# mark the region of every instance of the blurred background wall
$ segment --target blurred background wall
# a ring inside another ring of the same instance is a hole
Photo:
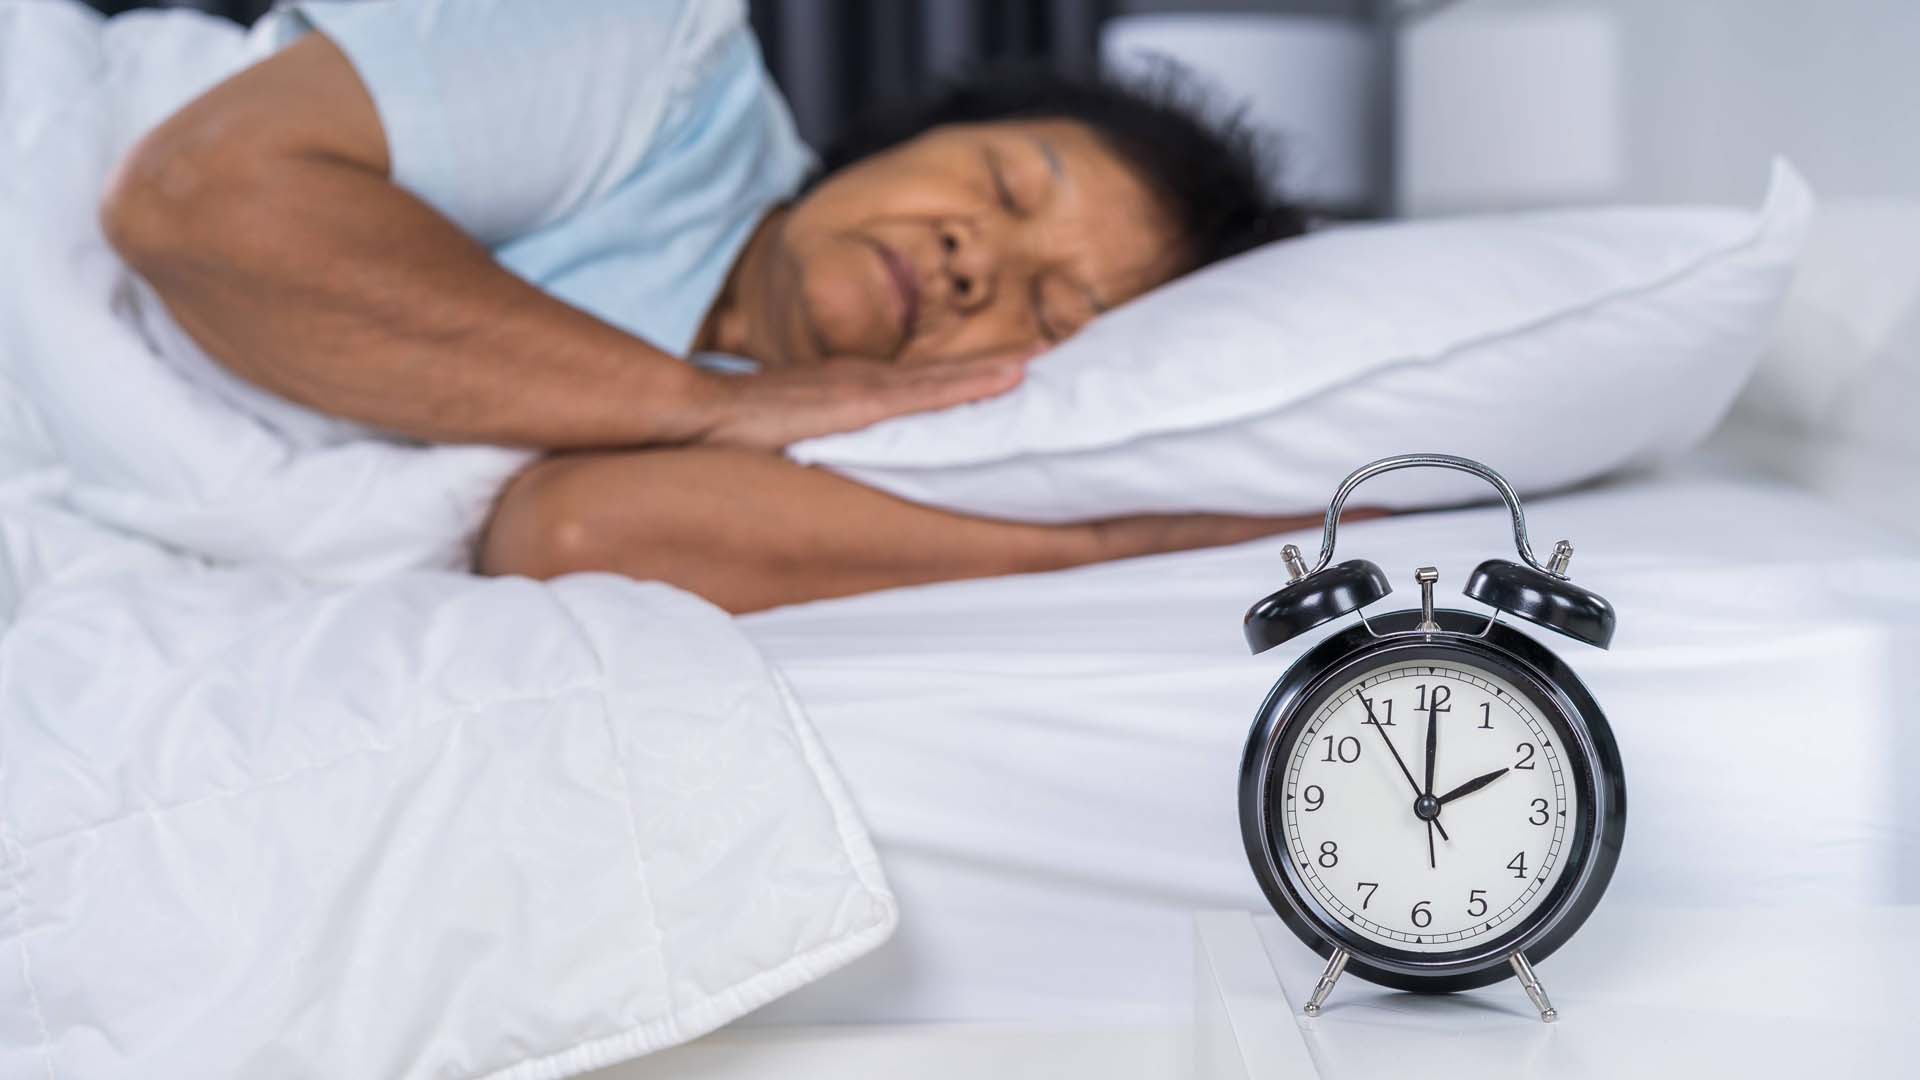
[[[1046,60],[1077,71],[1096,64],[1102,27],[1115,16],[1172,12],[1239,12],[1292,13],[1361,18],[1372,8],[1368,0],[1245,0],[1218,2],[1187,0],[752,0],[752,14],[770,65],[791,100],[804,135],[817,144],[830,139],[847,117],[872,101],[925,89],[936,81],[984,61]]]
[[[1794,155],[1827,191],[1854,197],[1907,195],[1920,189],[1920,142],[1909,131],[1920,106],[1920,81],[1909,70],[1920,57],[1920,3],[1908,0],[1402,0],[749,0],[767,58],[811,141],[826,141],[861,107],[918,89],[985,60],[1040,60],[1083,71],[1098,64],[1104,38],[1169,48],[1234,97],[1247,98],[1261,78],[1285,85],[1293,64],[1266,63],[1264,71],[1235,69],[1223,46],[1258,22],[1341,27],[1370,34],[1385,55],[1360,92],[1383,93],[1393,152],[1374,167],[1393,170],[1378,209],[1422,213],[1599,198],[1724,200],[1751,196],[1766,158],[1780,150]],[[90,0],[103,12],[155,5],[196,8],[251,22],[271,0]],[[1216,23],[1205,54],[1174,45]]]

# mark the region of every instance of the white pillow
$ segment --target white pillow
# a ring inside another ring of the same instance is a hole
[[[788,454],[908,499],[975,514],[1036,521],[1065,521],[1144,512],[1204,511],[1261,514],[1318,512],[1343,475],[1373,458],[1411,450],[1456,452],[1487,462],[1524,492],[1557,488],[1688,449],[1712,430],[1746,379],[1767,340],[1811,211],[1812,197],[1792,166],[1776,161],[1766,202],[1757,214],[1732,209],[1616,208],[1354,225],[1275,244],[1201,271],[1103,317],[1032,364],[1024,386],[1001,398],[795,444]],[[1435,473],[1396,488],[1393,476],[1368,486],[1359,504],[1400,507],[1483,497],[1478,481]]]

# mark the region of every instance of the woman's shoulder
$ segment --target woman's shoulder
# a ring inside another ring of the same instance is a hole
[[[750,78],[768,79],[760,58],[744,0],[658,0],[675,9],[670,49],[675,91],[683,94],[699,92],[717,80],[746,76]],[[751,64],[741,62],[750,53]]]

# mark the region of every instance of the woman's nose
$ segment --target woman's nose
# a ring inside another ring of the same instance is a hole
[[[950,282],[952,306],[963,312],[971,312],[984,307],[991,302],[997,276],[992,246],[981,234],[977,226],[958,219],[941,224],[940,231],[943,269]]]

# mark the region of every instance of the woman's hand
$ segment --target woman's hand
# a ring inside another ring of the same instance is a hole
[[[820,364],[740,376],[712,375],[710,418],[695,441],[708,445],[777,450],[805,438],[854,430],[900,415],[940,409],[1001,394],[1020,384],[1029,353],[1012,353],[922,365],[899,366],[867,360],[839,359]]]

